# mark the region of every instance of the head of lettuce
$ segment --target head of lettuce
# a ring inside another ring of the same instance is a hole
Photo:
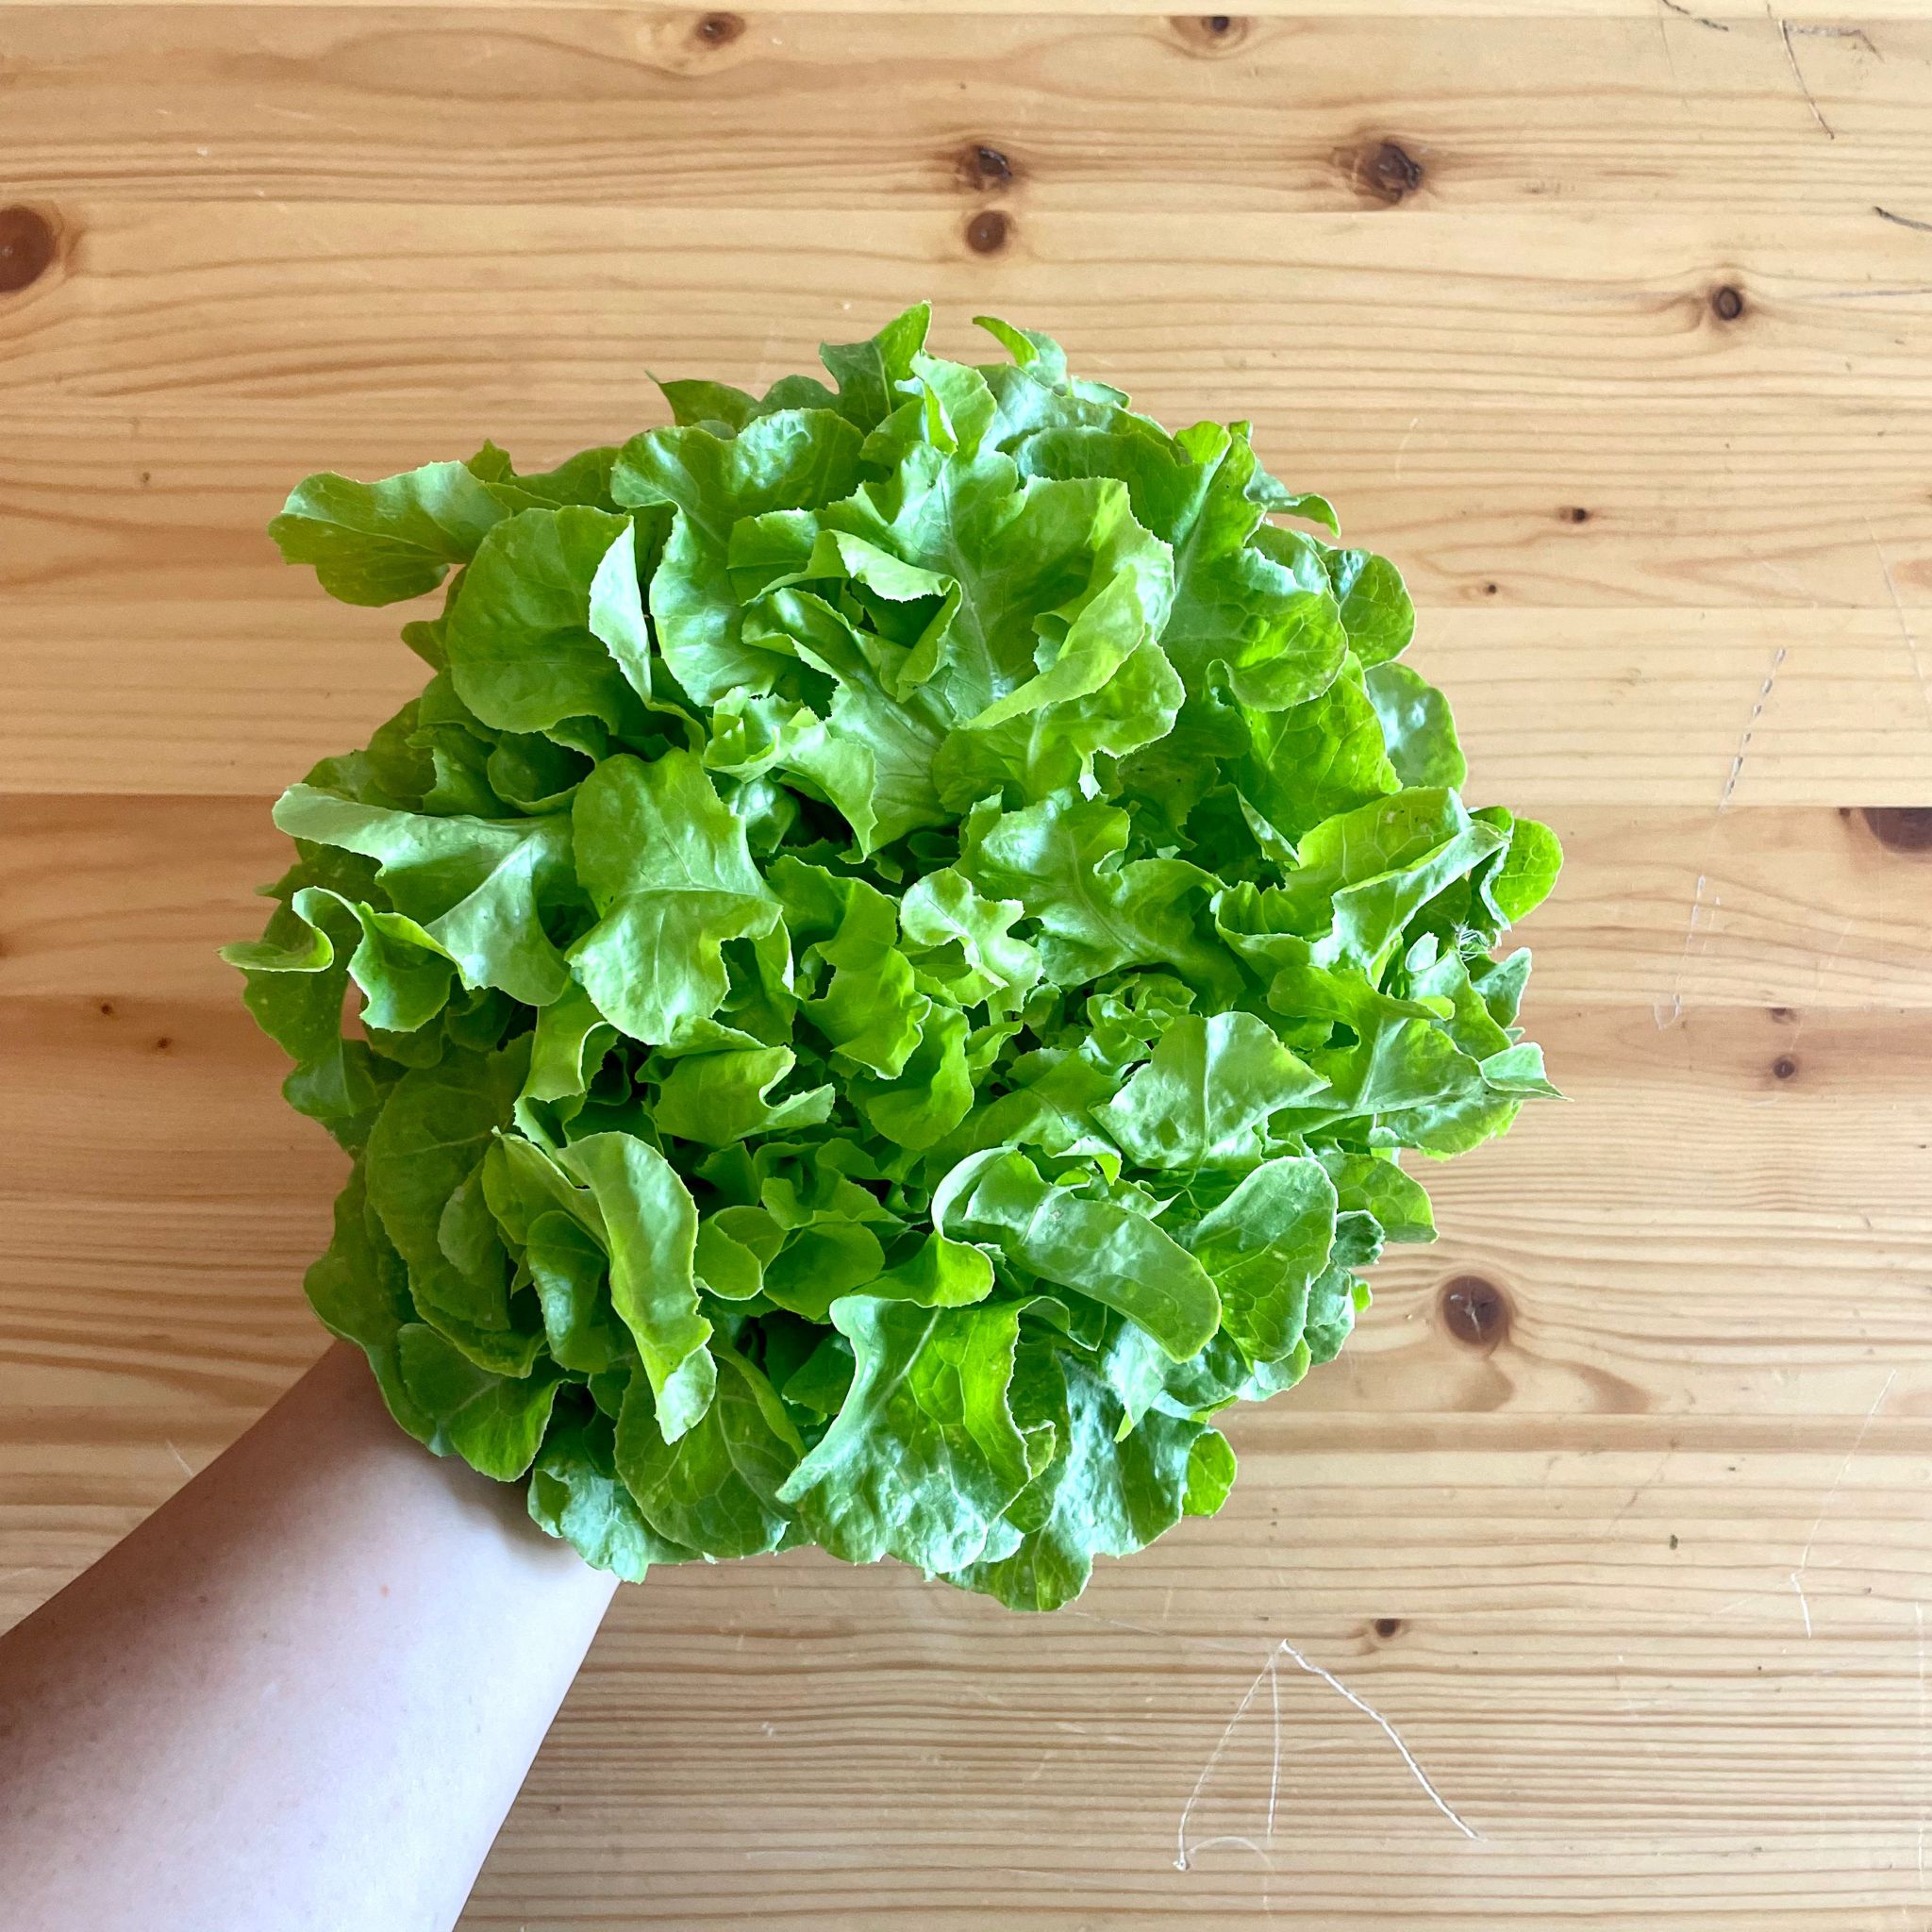
[[[1008,358],[978,368],[930,357],[923,307],[758,397],[711,381],[664,385],[675,424],[525,475],[497,448],[369,485],[325,474],[299,485],[272,532],[339,599],[380,605],[446,589],[441,612],[403,627],[430,678],[363,750],[324,760],[274,810],[297,850],[261,941],[230,949],[256,1017],[296,1061],[285,1091],[354,1158],[308,1294],[326,1326],[361,1346],[401,1426],[526,1492],[535,1521],[615,1573],[815,1543],[851,1562],[891,1556],[1018,1607],[1055,1608],[1082,1591],[1096,1555],[1123,1556],[1225,1499],[1235,1470],[1216,1413],[1287,1390],[1342,1345],[1383,1242],[1431,1239],[1429,1200],[1398,1154],[1455,1155],[1503,1130],[1545,1074],[1513,1025],[1529,961],[1495,943],[1552,887],[1560,856],[1543,825],[1459,799],[1465,768],[1443,696],[1400,661],[1414,612],[1388,561],[1312,536],[1334,513],[1261,469],[1243,423],[1168,433],[1038,335],[985,321]]]

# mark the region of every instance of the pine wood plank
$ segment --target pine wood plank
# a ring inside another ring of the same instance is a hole
[[[1738,420],[1862,408],[1875,441],[1883,411],[1932,404],[1920,356],[1887,305],[1923,300],[1925,238],[1855,203],[1775,213],[1607,208],[1198,215],[1040,212],[976,231],[972,214],[673,208],[646,205],[440,207],[374,202],[148,203],[79,195],[58,210],[60,258],[0,315],[0,341],[22,393],[139,409],[145,400],[313,400],[350,391],[374,402],[461,391],[476,408],[541,396],[642,419],[652,392],[646,370],[745,369],[757,384],[810,361],[817,340],[847,320],[861,334],[904,304],[930,295],[942,311],[935,341],[947,351],[980,342],[967,317],[992,305],[1063,335],[1084,367],[1164,407],[1174,385],[1200,410],[1283,408],[1324,388],[1566,402],[1688,403],[1720,380]],[[1721,288],[1737,288],[1743,307],[1728,319],[1711,306]]]
[[[1207,30],[1218,38],[1241,23],[1268,19],[1323,19],[1366,13],[1369,17],[1406,24],[1439,18],[1457,20],[1566,21],[1648,17],[1653,10],[1644,0],[1378,0],[1368,9],[1352,7],[1347,0],[1257,0],[1236,16],[1180,16],[1191,21],[1217,23]],[[785,15],[843,14],[901,16],[910,11],[907,0],[788,0]],[[991,16],[1038,14],[1041,9],[1029,0],[939,0],[920,11]],[[1847,20],[1845,8],[1820,0],[1796,0],[1774,17],[1803,26],[1835,27]],[[1149,12],[1145,0],[1072,0],[1061,11],[1074,16],[1140,17]],[[1729,29],[1763,19],[1763,8],[1748,0],[1714,0],[1702,13]],[[1917,0],[1861,0],[1855,16],[1867,22],[1918,19]],[[686,20],[706,13],[682,0],[631,0],[628,9],[641,16]],[[22,0],[22,10],[124,8],[126,0]],[[407,14],[422,5],[441,5],[442,0],[325,0],[348,10],[374,8]],[[192,8],[232,6],[232,0],[154,0],[154,4]],[[483,9],[500,5],[528,10],[530,0],[475,0]],[[582,0],[558,0],[559,7],[575,8]]]
[[[1919,132],[1932,105],[1932,29],[1923,17],[1876,24],[1861,37],[1802,36],[1802,72],[1836,138],[1827,141],[1795,80],[1778,26],[1759,9],[1716,29],[1659,7],[1586,15],[1564,7],[1533,20],[1423,18],[1394,37],[1380,14],[1234,18],[1217,34],[1203,16],[907,12],[884,34],[869,13],[715,14],[575,7],[375,8],[143,6],[26,12],[12,40],[28,79],[10,98],[11,192],[27,196],[477,203],[608,202],[632,182],[654,206],[881,209],[908,207],[1245,211],[1375,207],[1507,208],[1533,201],[1804,209],[1820,196],[1907,208],[1932,200],[1932,157]],[[234,86],[235,46],[249,46],[248,86]]]

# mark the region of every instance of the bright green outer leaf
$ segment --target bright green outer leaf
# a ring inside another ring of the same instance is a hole
[[[1272,917],[1320,939],[1313,959],[1322,966],[1343,964],[1376,973],[1410,916],[1447,884],[1465,875],[1501,846],[1506,836],[1490,824],[1473,821],[1452,791],[1439,789],[1405,790],[1324,821],[1301,838],[1298,864],[1284,874],[1282,888],[1267,896]]]
[[[653,1115],[660,1132],[719,1147],[748,1136],[815,1124],[828,1117],[836,1092],[829,1085],[792,1094],[774,1104],[769,1091],[791,1073],[797,1057],[788,1048],[771,1047],[691,1055],[672,1063],[658,1093]]]
[[[522,1378],[497,1374],[479,1367],[430,1326],[410,1323],[399,1331],[397,1347],[403,1383],[409,1396],[433,1422],[453,1449],[479,1472],[502,1481],[515,1480],[527,1471],[541,1443],[559,1378],[558,1368],[541,1357]]]
[[[1461,787],[1467,769],[1445,696],[1407,665],[1386,661],[1368,670],[1363,682],[1381,725],[1391,765],[1404,787]]]
[[[1482,998],[1492,1019],[1507,1028],[1516,1021],[1526,984],[1531,961],[1528,948],[1522,948],[1499,960],[1480,959],[1470,962],[1471,980]]]
[[[1484,1081],[1492,1088],[1518,1093],[1533,1093],[1543,1097],[1561,1098],[1561,1093],[1546,1079],[1541,1047],[1535,1042],[1521,1042],[1496,1051],[1480,1061]]]
[[[779,907],[750,858],[743,824],[724,804],[697,758],[675,749],[649,765],[627,756],[606,759],[579,788],[572,812],[577,874],[601,917],[598,924],[570,949],[571,969],[603,1014],[634,1038],[654,1044],[679,1043],[719,1009],[730,987],[722,949],[727,941],[764,938],[779,930]]]
[[[1351,664],[1317,698],[1281,710],[1246,709],[1253,748],[1235,773],[1242,796],[1290,842],[1297,841],[1310,826],[1398,790],[1400,781],[1387,754],[1381,723],[1363,685],[1360,667]]]
[[[1361,550],[1337,550],[1318,545],[1353,651],[1365,666],[1374,667],[1399,656],[1413,639],[1415,609],[1398,571],[1388,559]]]
[[[625,505],[671,504],[677,512],[650,587],[650,608],[666,662],[683,691],[700,705],[709,705],[741,684],[767,690],[775,669],[774,658],[742,640],[743,610],[730,585],[727,561],[732,526],[744,518],[842,498],[858,485],[859,435],[849,422],[828,410],[807,408],[764,415],[726,441],[700,427],[651,431],[625,445],[613,474],[613,491]]]
[[[691,1560],[697,1553],[663,1538],[648,1524],[616,1471],[610,1419],[594,1412],[587,1418],[561,1422],[552,1427],[530,1475],[529,1507],[531,1517],[542,1529],[572,1543],[590,1564],[631,1582],[642,1582],[651,1565]]]
[[[1324,1150],[1318,1158],[1334,1183],[1340,1209],[1371,1213],[1391,1241],[1424,1243],[1436,1240],[1436,1229],[1427,1191],[1387,1156],[1358,1153],[1339,1149]]]
[[[1154,1541],[1179,1521],[1187,1495],[1192,1445],[1205,1432],[1197,1425],[1156,1414],[1117,1441],[1123,1408],[1104,1381],[1074,1357],[1060,1357],[1065,1391],[1055,1421],[1057,1446],[1052,1463],[1033,1481],[1041,1520],[1012,1555],[974,1566],[952,1579],[988,1592],[1011,1607],[1052,1611],[1075,1598],[1086,1586],[1095,1556],[1124,1557]]]
[[[1110,1200],[1091,1199],[1042,1179],[1033,1162],[1014,1149],[970,1157],[948,1174],[934,1196],[934,1224],[953,1238],[992,1241],[1015,1267],[1116,1309],[1141,1325],[1176,1360],[1194,1354],[1215,1333],[1221,1305],[1212,1281],[1199,1262],[1148,1218]]]
[[[603,1132],[573,1141],[560,1154],[561,1163],[591,1191],[601,1215],[608,1243],[611,1306],[631,1335],[655,1399],[657,1423],[667,1441],[675,1441],[702,1417],[713,1395],[714,1363],[706,1347],[713,1329],[699,1311],[692,1262],[698,1217],[688,1188],[661,1153],[628,1134]]]
[[[1305,1336],[1311,1364],[1320,1365],[1333,1359],[1353,1329],[1357,1313],[1368,1305],[1367,1288],[1341,1266],[1326,1271],[1310,1289],[1308,1316]]]
[[[1415,609],[1397,569],[1387,559],[1358,549],[1337,549],[1301,532],[1265,526],[1256,535],[1256,544],[1310,589],[1326,588],[1337,601],[1351,649],[1361,664],[1371,668],[1399,656],[1413,639]]]
[[[1068,373],[1066,357],[1058,342],[1041,333],[1020,327],[990,315],[977,315],[973,318],[974,325],[986,330],[1006,348],[1018,366],[1030,369],[1041,381],[1060,386],[1066,383]]]
[[[717,1348],[717,1393],[703,1416],[673,1441],[667,1441],[646,1377],[634,1377],[616,1425],[616,1468],[646,1521],[658,1535],[719,1557],[766,1553],[777,1544],[787,1523],[776,1502],[805,1446],[762,1374],[722,1344]]]
[[[596,717],[614,729],[623,722],[632,696],[613,650],[629,659],[635,675],[648,677],[634,569],[630,519],[584,507],[526,509],[494,526],[479,547],[444,635],[456,691],[485,724],[512,731],[539,733],[574,717]],[[608,630],[615,643],[607,643],[598,628]]]
[[[1212,1429],[1205,1429],[1191,1443],[1182,1513],[1191,1516],[1210,1516],[1218,1512],[1231,1491],[1237,1472],[1236,1457],[1225,1438]]]
[[[777,1496],[816,1541],[845,1561],[867,1562],[889,1554],[935,1573],[954,1572],[976,1560],[1006,1508],[1033,1477],[1026,1442],[1008,1406],[1022,1305],[1010,1302],[936,1309],[854,1294],[832,1304],[830,1321],[854,1347],[857,1368],[852,1390],[827,1433],[794,1468]]]
[[[468,1276],[449,1259],[438,1237],[450,1199],[476,1167],[492,1137],[507,1122],[525,1068],[522,1042],[494,1055],[453,1054],[432,1066],[404,1074],[386,1103],[369,1140],[365,1167],[369,1198],[390,1240],[408,1264],[409,1292],[419,1314],[482,1368],[520,1375],[528,1370],[541,1345],[541,1336],[520,1325],[510,1309],[507,1271]]]
[[[299,483],[269,530],[287,562],[313,564],[323,589],[337,599],[355,605],[378,606],[411,598],[436,589],[451,565],[467,561],[504,512],[488,490],[461,462],[441,462],[368,485],[326,472]]]
[[[297,863],[272,888],[264,889],[277,901],[260,941],[224,947],[222,958],[245,973],[244,1001],[258,1025],[298,1064],[314,1064],[335,1054],[341,1045],[341,1024],[349,957],[360,937],[360,926],[348,907],[368,897],[383,898],[373,863],[361,856],[319,844],[302,846]],[[323,889],[329,896],[315,908],[319,924],[302,917],[293,908],[294,897],[308,888]]]
[[[1400,939],[1404,925],[1415,910],[1448,882],[1467,874],[1494,849],[1498,835],[1491,826],[1471,823],[1404,871],[1392,871],[1344,888],[1335,895],[1330,933],[1316,947],[1317,963],[1353,965],[1372,978],[1378,976]]]
[[[305,784],[285,792],[274,810],[276,824],[292,836],[364,855],[378,861],[378,879],[398,911],[416,921],[457,963],[467,986],[494,986],[527,1005],[542,1006],[558,997],[568,982],[564,963],[542,924],[542,908],[569,892],[570,828],[560,818],[537,818],[499,822],[411,813],[367,806]]]
[[[1497,1091],[1483,1079],[1481,1065],[1455,1048],[1441,1029],[1421,1022],[1407,1022],[1387,1031],[1363,1050],[1374,1063],[1368,1085],[1380,1103],[1369,1108],[1357,1102],[1354,1110],[1379,1116],[1369,1136],[1372,1145],[1384,1148],[1415,1147],[1438,1158],[1466,1152],[1505,1130],[1516,1116],[1522,1097]]]
[[[1527,916],[1552,891],[1562,863],[1561,847],[1554,832],[1539,822],[1517,815],[1510,827],[1507,850],[1501,868],[1484,882],[1484,894],[1504,924],[1513,924]]]
[[[608,489],[617,450],[610,446],[598,446],[574,454],[550,471],[517,475],[507,455],[488,444],[468,465],[476,474],[485,475],[498,499],[515,507],[584,505],[608,510],[616,508]]]
[[[365,1042],[340,1040],[331,1050],[292,1069],[282,1085],[283,1095],[297,1112],[319,1121],[344,1150],[353,1155],[362,1150],[385,1098],[386,1089],[398,1075],[396,1068],[376,1056]]]
[[[871,428],[899,405],[898,386],[908,378],[924,346],[930,320],[930,306],[922,302],[908,308],[867,341],[847,345],[821,344],[821,359],[839,386],[838,408],[860,427]]]
[[[348,968],[364,997],[363,1024],[387,1031],[415,1032],[442,1009],[449,997],[456,966],[450,955],[425,928],[403,914],[379,911],[360,902],[352,903],[317,887],[298,891],[291,904],[296,914],[311,923],[325,951],[330,951],[324,928],[325,900],[334,902],[357,921],[361,933]]]
[[[1241,1168],[1255,1165],[1265,1152],[1267,1117],[1288,1107],[1311,1105],[1326,1087],[1322,1078],[1284,1048],[1272,1027],[1252,1014],[1239,1011],[1205,1017],[1190,1013],[1174,1020],[1154,1045],[1152,1056],[1093,1117],[1131,1158],[1144,1166],[1161,1169]]]
[[[1307,1158],[1280,1158],[1254,1168],[1220,1204],[1183,1233],[1182,1241],[1211,1277],[1221,1299],[1223,1327],[1252,1361],[1275,1361],[1289,1353],[1301,1339],[1310,1284],[1325,1268],[1336,1233],[1337,1189],[1318,1160]]]
[[[742,429],[760,413],[757,398],[728,384],[702,379],[659,381],[658,386],[672,409],[675,422],[681,426],[699,425],[734,432]]]
[[[935,1230],[908,1259],[869,1279],[863,1286],[870,1297],[905,1301],[927,1307],[961,1307],[984,1300],[994,1285],[993,1266],[979,1247],[953,1241]]]
[[[925,974],[943,979],[954,1001],[964,1007],[993,999],[1002,1010],[1015,1009],[1040,979],[1041,964],[1037,950],[1010,933],[1025,909],[1019,900],[983,898],[963,874],[950,868],[925,874],[908,889],[897,911],[905,946]]]

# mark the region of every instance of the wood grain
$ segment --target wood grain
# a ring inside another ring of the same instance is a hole
[[[642,421],[655,405],[646,370],[747,369],[755,384],[810,362],[821,337],[929,295],[941,308],[935,341],[948,352],[984,344],[966,318],[988,300],[1041,319],[1089,365],[1163,412],[1291,409],[1309,392],[1372,387],[1385,403],[1424,393],[1651,407],[1683,404],[1721,382],[1734,417],[1804,423],[1853,408],[1866,417],[1932,405],[1932,388],[1898,319],[1924,308],[1926,237],[1852,204],[1814,210],[1416,209],[1229,215],[1043,211],[1011,218],[996,249],[974,249],[964,211],[847,213],[633,205],[455,207],[373,201],[146,201],[80,194],[60,204],[61,258],[0,320],[0,339],[21,389],[127,408],[149,399],[284,402],[330,395],[347,379],[371,397],[416,398],[458,386],[475,408],[543,396]],[[1743,308],[1727,320],[1711,304],[1721,288],[1738,289]],[[758,268],[782,255],[782,283]]]
[[[1391,42],[1383,17],[1242,18],[1216,35],[1199,18],[906,12],[885,35],[871,15],[751,16],[724,36],[699,11],[293,8],[271,18],[248,9],[146,6],[26,14],[11,42],[24,71],[8,106],[14,192],[169,200],[608,203],[614,179],[645,181],[654,206],[885,209],[913,206],[1110,211],[1407,208],[1511,208],[1528,201],[1795,209],[1818,206],[1821,130],[1794,82],[1778,27],[1759,10],[1721,33],[1661,8],[1583,20],[1567,8],[1545,21],[1424,19]],[[1932,156],[1920,133],[1932,101],[1932,23],[1906,18],[1860,39],[1810,37],[1804,68],[1840,142],[1827,175],[1834,198],[1907,208],[1932,201]],[[1620,75],[1617,116],[1591,112],[1607,68]],[[234,85],[237,38],[248,41],[248,86]]]
[[[324,466],[372,476],[498,439],[532,464],[662,418],[646,370],[761,383],[922,294],[954,351],[982,308],[1062,332],[1078,359],[1171,419],[1245,414],[1275,468],[1337,495],[1354,535],[1400,558],[1424,612],[1415,662],[1453,691],[1478,794],[1550,817],[1572,853],[1563,890],[1524,932],[1539,957],[1528,1018],[1570,1097],[1470,1159],[1429,1171],[1442,1239],[1391,1255],[1351,1349],[1291,1398],[1232,1419],[1244,1473],[1226,1511],[1103,1574],[1068,1616],[1025,1621],[894,1570],[848,1571],[815,1553],[658,1577],[622,1598],[475,1891],[465,1932],[602,1926],[1052,1932],[1282,1923],[1377,1932],[1926,1932],[1932,1786],[1932,27],[1921,0],[1833,9],[1732,0],[1291,0],[1170,20],[1119,2],[806,0],[779,13],[538,5],[49,5],[14,7],[0,41],[1,206],[47,249],[8,255],[0,331],[0,1620],[31,1608],[235,1436],[317,1351],[298,1276],[323,1238],[341,1158],[278,1100],[279,1058],[252,1029],[212,949],[259,917],[249,889],[281,865],[266,803],[316,757],[356,741],[418,681],[390,613],[331,608],[260,536],[291,480]],[[993,253],[966,244],[982,209],[1007,218]]]

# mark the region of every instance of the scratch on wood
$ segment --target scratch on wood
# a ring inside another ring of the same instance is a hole
[[[1670,1009],[1668,1019],[1654,1005],[1653,1019],[1657,1031],[1667,1030],[1680,1021],[1683,1009],[1682,984],[1697,932],[1707,876],[1700,872],[1697,877],[1683,949],[1670,996]]]
[[[1269,1685],[1274,1727],[1266,1825],[1266,1843],[1273,1845],[1278,1807],[1282,1744],[1281,1713],[1277,1659],[1285,1655],[1303,1672],[1320,1679],[1382,1729],[1428,1799],[1468,1840],[1480,1841],[1482,1838],[1444,1799],[1396,1729],[1383,1715],[1326,1669],[1308,1658],[1285,1638],[1269,1654],[1241,1699],[1195,1782],[1177,1824],[1175,1869],[1186,1873],[1198,1854],[1212,1845],[1227,1843],[1245,1846],[1274,1868],[1271,1855],[1249,1839],[1227,1833],[1189,1845],[1187,1824],[1232,1736],[1252,1705],[1264,1679]]]
[[[1932,233],[1932,223],[1902,215],[1876,204],[1872,204],[1873,211],[1885,221],[1920,232]]]
[[[1597,1540],[1597,1545],[1607,1542],[1642,1497],[1654,1488],[1661,1477],[1674,1451],[1674,1447],[1665,1447],[1650,1473],[1635,1486]],[[1699,884],[1701,889],[1704,880],[1700,877]]]
[[[1885,58],[1868,31],[1861,27],[1826,25],[1791,25],[1787,22],[1788,31],[1798,37],[1822,38],[1851,42],[1860,44],[1875,58],[1881,60]]]
[[[1674,87],[1685,114],[1690,117],[1692,112],[1690,100],[1685,92],[1677,67],[1663,12],[1659,10],[1654,17],[1659,41]]]
[[[1806,81],[1795,54],[1792,23],[1774,15],[1770,0],[1766,0],[1766,15],[1777,26],[1793,78],[1818,125],[1829,140],[1835,141],[1836,135]]]
[[[1672,12],[1710,29],[1726,33],[1731,30],[1727,24],[1694,12],[1675,0],[1660,0],[1660,5]]]
[[[195,1473],[192,1467],[172,1441],[164,1439],[164,1445],[170,1455],[180,1468],[184,1474],[192,1478]]]
[[[1790,1574],[1790,1585],[1797,1597],[1801,1609],[1806,1639],[1810,1640],[1813,1635],[1813,1624],[1809,1604],[1798,1571],[1794,1570]]]
[[[1890,1373],[1858,1428],[1822,1503],[1791,1575],[1793,1584],[1803,1596],[1801,1580],[1807,1570],[1820,1531],[1873,1423],[1897,1379],[1898,1371],[1894,1369]]]
[[[1274,1838],[1280,1774],[1282,1735],[1279,1678],[1275,1663],[1276,1653],[1271,1653],[1268,1671],[1273,1716],[1273,1736],[1270,1786],[1267,1821],[1267,1840],[1272,1847]],[[1922,1690],[1923,1693],[1923,1636],[1922,1632]]]
[[[1398,479],[1402,476],[1406,451],[1421,420],[1420,415],[1412,417],[1398,446],[1395,458],[1394,475]]]
[[[1928,688],[1924,665],[1920,656],[1918,641],[1909,623],[1888,559],[1869,518],[1866,518],[1868,536],[1873,543],[1895,613],[1900,631],[1907,650],[1928,722],[1932,722],[1932,688]]]
[[[1756,729],[1772,691],[1779,671],[1788,655],[1788,645],[1779,644],[1748,717],[1736,753],[1718,802],[1717,810],[1721,813],[1728,808],[1742,771],[1746,756]]]
[[[1261,1684],[1274,1670],[1274,1653],[1271,1652],[1248,1687],[1210,1754],[1200,1774],[1180,1816],[1177,1827],[1175,1869],[1187,1873],[1191,1868],[1191,1851],[1186,1835],[1188,1822],[1216,1765],[1222,1757],[1235,1730],[1250,1707]],[[1224,1841],[1215,1840],[1204,1841],[1209,1843]]]
[[[1389,1721],[1326,1669],[1311,1661],[1284,1638],[1277,1647],[1303,1671],[1323,1680],[1353,1707],[1370,1718],[1393,1743],[1403,1760],[1432,1804],[1469,1840],[1480,1841],[1482,1836],[1449,1805],[1422,1768],[1410,1749]]]
[[[1221,1845],[1236,1845],[1248,1850],[1273,1868],[1273,1860],[1269,1854],[1253,1840],[1243,1836],[1233,1834],[1223,1834],[1199,1841],[1193,1848],[1195,1854]]]

